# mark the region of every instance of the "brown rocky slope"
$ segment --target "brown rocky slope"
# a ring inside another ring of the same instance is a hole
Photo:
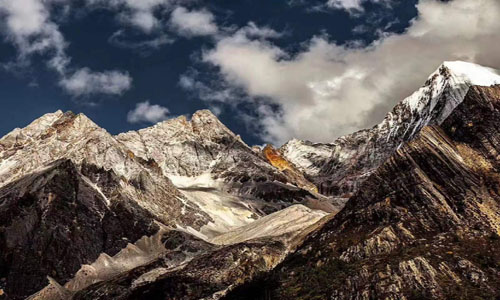
[[[363,183],[342,211],[308,237],[302,245],[272,272],[265,274],[233,291],[225,299],[500,299],[500,85],[489,88],[474,86],[469,91],[464,100],[441,125],[427,126],[411,141],[401,147]]]

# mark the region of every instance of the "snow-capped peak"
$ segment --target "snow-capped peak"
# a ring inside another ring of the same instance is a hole
[[[463,100],[470,87],[474,85],[488,86],[500,84],[500,72],[491,68],[485,67],[471,63],[459,61],[445,62],[433,73],[429,77],[424,86],[405,99],[399,104],[387,115],[384,121],[377,126],[381,130],[389,130],[388,139],[392,137],[398,139],[407,140],[412,138],[423,127],[430,124],[441,124],[450,114]],[[403,134],[398,129],[402,127],[406,128]]]
[[[461,61],[447,61],[441,65],[448,68],[455,78],[459,79],[472,85],[490,86],[496,84],[500,84],[500,72],[497,70],[492,68],[486,67],[477,64]]]
[[[387,114],[382,122],[370,129],[363,130],[339,138],[330,144],[310,144],[293,141],[283,146],[281,150],[286,158],[299,167],[310,176],[323,193],[334,195],[348,195],[356,190],[356,184],[361,182],[360,177],[366,177],[396,149],[406,142],[414,138],[422,128],[428,125],[440,125],[464,99],[471,86],[477,85],[484,86],[490,86],[500,84],[500,72],[494,69],[467,62],[454,61],[444,63],[434,72],[430,76],[422,87],[395,106],[393,110]]]
[[[453,89],[451,97],[447,97],[444,112],[439,118],[438,123],[445,119],[455,107],[462,101],[470,86],[475,85],[488,86],[500,84],[500,71],[472,63],[460,61],[446,61],[436,71],[431,74],[423,87],[401,102],[410,107],[412,111],[423,110],[424,107],[430,106],[431,110],[437,105],[436,100],[443,93],[445,89]]]

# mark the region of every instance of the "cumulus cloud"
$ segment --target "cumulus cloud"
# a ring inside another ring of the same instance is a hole
[[[192,10],[190,11],[183,7],[178,7],[172,11],[170,21],[171,27],[181,35],[189,37],[194,36],[213,35],[218,32],[218,28],[215,22],[215,18],[212,13],[205,9],[197,10]]]
[[[4,26],[3,34],[18,50],[18,59],[17,63],[25,66],[29,64],[32,55],[44,55],[48,57],[47,66],[57,72],[60,77],[60,86],[73,95],[77,96],[100,93],[109,94],[120,94],[131,86],[131,79],[128,74],[115,71],[92,72],[87,68],[80,69],[75,71],[69,67],[71,59],[66,53],[67,43],[57,25],[51,19],[51,8],[55,5],[68,5],[69,0],[0,0],[0,14],[3,18]]]
[[[496,0],[457,0],[444,2],[436,0],[422,0],[417,4],[418,16],[403,34],[382,34],[380,39],[366,47],[337,45],[326,36],[314,36],[305,45],[303,51],[292,55],[266,38],[251,36],[245,28],[218,40],[214,48],[203,53],[203,61],[218,68],[221,78],[229,85],[246,92],[245,101],[255,101],[257,120],[262,128],[262,137],[267,141],[279,144],[293,137],[317,141],[330,142],[339,136],[374,124],[382,119],[384,114],[396,103],[417,89],[444,60],[464,60],[500,68],[500,53],[496,45],[500,35],[500,3]],[[202,87],[194,81],[185,81]]]
[[[27,65],[29,57],[34,54],[40,54],[52,52],[54,58],[51,62],[51,66],[58,70],[64,69],[69,60],[65,54],[66,43],[56,24],[50,20],[49,8],[52,3],[51,1],[43,2],[39,0],[20,0],[16,1],[4,0],[0,0],[0,16],[2,16],[4,27],[3,33],[6,37],[18,50],[19,55],[18,59],[20,63]]]
[[[69,93],[76,96],[96,94],[100,93],[101,94],[118,95],[129,89],[131,87],[132,79],[128,73],[116,71],[94,72],[87,68],[81,68],[70,76],[62,79],[60,83],[63,88]]]
[[[128,112],[127,119],[128,123],[156,123],[168,119],[169,110],[165,107],[160,106],[155,104],[151,105],[149,101],[137,103],[135,109]]]
[[[172,33],[189,38],[195,36],[209,36],[216,35],[219,30],[215,21],[215,17],[207,8],[189,9],[183,5],[189,5],[197,1],[195,0],[85,0],[89,7],[95,9],[104,8],[112,11],[116,14],[116,18],[124,27],[113,34],[109,40],[111,43],[120,47],[136,50],[143,54],[148,54],[150,51],[155,50],[164,45],[172,43],[175,41],[171,36]],[[137,31],[148,37],[146,40],[134,41],[137,36]]]

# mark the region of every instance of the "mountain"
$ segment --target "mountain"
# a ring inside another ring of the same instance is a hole
[[[11,299],[21,299],[40,290],[47,284],[46,277],[51,276],[49,289],[73,293],[82,288],[82,284],[72,284],[81,265],[98,265],[101,257],[112,257],[141,239],[150,238],[161,230],[174,234],[179,231],[187,234],[192,238],[206,241],[257,220],[268,214],[322,196],[303,187],[303,182],[273,166],[263,155],[256,153],[223,125],[209,111],[199,111],[188,121],[184,117],[166,121],[140,131],[113,136],[82,114],[58,111],[43,116],[22,129],[16,129],[0,139],[0,276],[0,290]],[[298,231],[326,213],[304,209],[302,221],[282,234]],[[128,271],[139,265],[126,266],[120,272]],[[150,258],[137,260],[141,263],[149,262]]]
[[[304,178],[273,166],[268,159],[253,150],[225,126],[208,109],[195,112],[189,121],[184,116],[166,121],[145,129],[120,134],[116,138],[133,152],[135,156],[156,162],[164,175],[169,177],[187,198],[198,204],[215,220],[221,221],[209,225],[204,232],[210,236],[238,226],[247,224],[259,217],[282,209],[294,203],[303,203],[323,197],[315,192],[315,186]],[[227,214],[228,207],[233,211],[234,218]]]
[[[87,263],[97,258],[103,252],[114,254],[127,245],[127,241],[134,241],[145,235],[152,235],[159,229],[152,215],[124,195],[120,196],[108,203],[108,198],[100,191],[68,160],[59,160],[43,170],[6,185],[0,189],[1,208],[0,213],[0,231],[1,235],[0,252],[0,276],[7,279],[5,292],[9,295],[26,295],[39,289],[48,275],[61,282],[69,278],[79,269],[81,264]],[[113,173],[99,172],[105,182],[111,182],[118,179]]]
[[[411,140],[427,125],[441,124],[464,98],[470,87],[474,85],[489,86],[495,84],[500,84],[500,73],[495,70],[470,63],[456,61],[443,63],[428,79],[420,89],[394,107],[392,111],[388,113],[382,122],[370,129],[363,130],[339,138],[330,144],[316,144],[306,141],[292,140],[281,147],[279,152],[306,174],[306,177],[316,185],[321,193],[346,200],[359,189],[361,183],[367,178],[397,149],[404,143]]]
[[[0,288],[13,299],[22,298],[35,292],[45,285],[45,278],[49,275],[60,283],[72,278],[82,263],[91,263],[102,253],[115,254],[130,242],[134,242],[143,236],[153,235],[159,228],[159,224],[175,228],[192,228],[198,230],[210,221],[210,217],[192,205],[186,205],[187,201],[179,190],[149,162],[134,157],[132,153],[110,135],[83,115],[58,112],[44,116],[22,129],[16,129],[0,140],[0,154],[1,160],[0,181],[0,277],[7,278]]]
[[[232,291],[223,299],[498,299],[500,293],[500,85],[490,87],[471,86],[462,102],[440,123],[423,127],[410,141],[403,144],[383,163],[363,181],[342,211],[320,226],[291,254],[275,269]]]
[[[0,187],[4,187],[9,183],[44,169],[54,161],[65,159],[72,161],[81,171],[97,172],[97,174],[89,174],[86,179],[96,190],[111,202],[111,198],[116,195],[129,197],[164,223],[174,226],[191,226],[198,229],[210,220],[207,215],[200,214],[191,207],[184,205],[182,195],[175,187],[168,178],[159,172],[153,161],[148,161],[135,157],[132,152],[108,133],[82,114],[65,113],[59,112],[48,114],[33,122],[24,129],[15,129],[0,140]],[[106,176],[101,176],[99,172],[107,172],[118,178],[107,187]]]
[[[73,299],[467,299],[475,298],[494,299],[500,295],[500,251],[500,134],[500,75],[494,70],[463,62],[447,62],[438,68],[420,90],[398,104],[379,125],[323,144],[292,140],[277,150],[271,145],[251,148],[207,110],[165,121],[150,127],[113,136],[82,114],[57,112],[44,115],[24,128],[14,130],[0,139],[0,299],[62,300]]]

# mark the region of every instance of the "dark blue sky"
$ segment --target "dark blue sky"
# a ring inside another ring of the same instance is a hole
[[[214,48],[215,39],[210,36],[183,37],[164,29],[161,34],[167,34],[172,41],[156,49],[123,47],[110,40],[111,35],[122,29],[126,41],[145,41],[158,37],[159,32],[145,33],[119,21],[116,10],[105,7],[88,8],[86,4],[79,3],[63,13],[63,8],[55,6],[50,8],[50,19],[58,25],[60,31],[69,45],[66,49],[66,55],[71,58],[71,69],[87,67],[95,71],[116,70],[127,72],[133,80],[131,88],[118,95],[105,95],[97,93],[85,96],[73,96],[58,85],[61,76],[46,65],[52,54],[48,52],[32,54],[29,58],[30,65],[20,66],[16,64],[18,50],[8,38],[8,34],[3,23],[3,39],[0,45],[0,63],[10,66],[0,69],[0,99],[2,106],[0,113],[0,136],[17,127],[22,127],[41,115],[58,109],[82,112],[113,134],[149,126],[147,123],[127,123],[127,113],[135,108],[136,103],[146,101],[168,108],[172,117],[183,114],[191,114],[198,109],[209,108],[209,103],[198,99],[197,94],[186,90],[179,85],[180,76],[194,70],[217,79],[215,68],[198,61],[202,50]],[[363,14],[341,9],[331,8],[314,9],[313,2],[291,4],[287,1],[271,0],[254,1],[248,0],[228,0],[224,1],[191,2],[185,6],[189,9],[206,9],[212,13],[218,26],[237,29],[252,21],[259,26],[266,26],[284,34],[272,42],[291,55],[301,50],[304,42],[316,35],[327,35],[329,40],[340,45],[347,42],[358,41],[368,45],[378,38],[379,30],[386,32],[403,32],[417,13],[415,6],[416,1],[394,1],[391,7],[365,2]],[[255,128],[243,122],[236,110],[247,110],[250,115],[254,107],[250,104],[235,106],[224,104],[217,104],[222,110],[219,118],[249,144],[263,144],[262,140]],[[169,12],[158,10],[154,12],[161,22],[167,22]]]

